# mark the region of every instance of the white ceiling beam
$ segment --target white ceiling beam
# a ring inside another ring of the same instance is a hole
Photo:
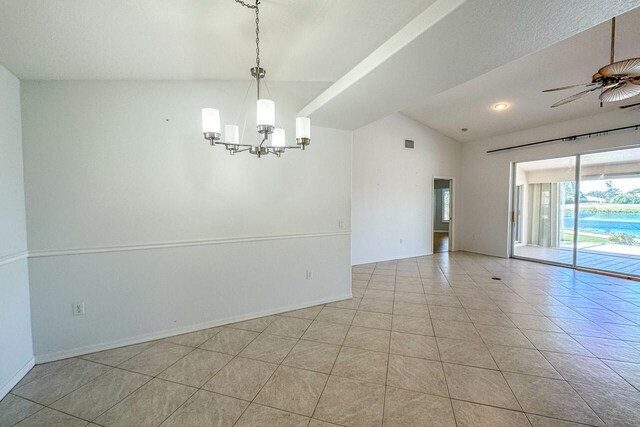
[[[348,72],[301,110],[300,115],[307,116],[311,114],[368,74],[395,54],[462,4],[468,0],[438,0],[425,10]]]

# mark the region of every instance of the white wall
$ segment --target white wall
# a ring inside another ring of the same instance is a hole
[[[351,133],[314,126],[311,145],[307,152],[289,151],[281,158],[256,158],[246,153],[232,157],[221,147],[212,148],[201,138],[200,109],[205,106],[220,107],[223,125],[240,114],[247,83],[204,81],[196,82],[23,82],[24,143],[34,340],[38,362],[265,313],[345,298],[350,295],[350,213]],[[269,84],[277,106],[277,123],[283,124],[290,139],[294,134],[294,116],[305,100],[294,96],[322,89],[311,84]],[[73,317],[71,307],[76,300],[85,302],[86,315]],[[254,117],[247,117],[247,132],[253,133]],[[314,271],[312,280],[305,280],[306,269]],[[250,93],[246,109],[255,104]]]
[[[26,256],[27,246],[21,133],[20,92],[20,81],[0,65],[0,399],[2,399],[30,368],[33,363],[33,349],[32,345],[28,269]]]
[[[433,175],[458,177],[461,144],[416,121],[401,114],[394,114],[355,131],[353,138],[352,216],[352,264],[358,264],[391,259],[411,257],[432,253],[433,210],[432,206],[433,184]],[[415,149],[405,149],[404,139],[415,140]],[[456,214],[454,210],[454,224]]]
[[[511,162],[539,160],[578,154],[640,144],[640,132],[626,132],[568,142],[553,143],[530,148],[491,154],[486,154],[488,150],[541,140],[562,137],[640,123],[637,112],[626,112],[617,111],[609,113],[554,124],[479,141],[464,143],[462,151],[462,184],[458,199],[458,235],[460,243],[459,249],[503,257],[508,256],[509,246],[509,210],[511,170]]]

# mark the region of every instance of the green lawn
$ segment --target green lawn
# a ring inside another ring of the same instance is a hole
[[[601,243],[603,244],[610,243],[607,237],[598,237],[579,234],[578,237],[578,242],[583,243]],[[573,240],[573,232],[565,232],[562,240],[572,242]]]

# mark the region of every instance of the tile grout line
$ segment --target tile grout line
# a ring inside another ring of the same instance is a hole
[[[283,366],[282,363],[287,357],[299,342],[301,338],[298,338],[296,342],[282,359],[282,361],[278,363],[278,367],[276,367],[269,377],[260,388],[253,398],[249,404],[238,418],[234,423],[233,426],[235,426],[252,404],[261,405],[254,400],[260,395],[260,393],[273,377],[280,367]],[[319,311],[314,318],[307,326],[304,331],[300,336],[304,335],[315,319],[319,315]],[[271,324],[270,323],[252,342],[264,333]],[[289,411],[285,411],[299,416],[302,414],[296,414]],[[320,311],[327,305],[325,303]],[[282,409],[274,408],[272,409],[277,409],[283,411]],[[248,345],[243,348],[248,347],[249,343]],[[268,406],[267,404],[262,406]],[[270,334],[265,334],[268,335]]]
[[[95,420],[109,411],[119,404],[125,401],[129,397],[146,385],[150,383],[154,379],[158,379],[158,380],[171,382],[179,385],[193,388],[194,387],[161,378],[158,378],[158,376],[165,372],[169,368],[177,363],[199,348],[200,347],[195,347],[187,346],[180,344],[170,343],[176,345],[180,345],[191,348],[191,350],[166,368],[157,374],[151,377],[151,379],[141,386],[137,388],[103,412],[94,419]],[[115,367],[115,368],[134,373],[142,375],[146,375],[139,372],[134,371],[119,367]],[[189,400],[194,395],[200,390],[198,389],[187,398],[176,410]],[[146,349],[141,352],[122,362],[119,364],[121,365],[132,359],[148,349]],[[169,342],[162,340],[158,340],[158,342],[148,348],[151,348],[162,342]],[[175,411],[174,411],[159,424],[159,425],[163,423],[166,419],[172,415]],[[218,334],[216,333],[214,336]]]
[[[143,350],[139,353],[121,362],[119,365],[121,365],[132,359],[147,350],[163,342],[186,347],[190,348],[191,350],[166,368],[155,375],[150,377],[152,378],[144,384],[134,390],[118,401],[113,405],[96,417],[93,422],[113,408],[125,400],[146,385],[150,383],[153,379],[157,379],[163,381],[171,382],[179,385],[194,388],[194,387],[157,377],[180,361],[200,348],[198,347],[193,347],[180,344],[172,343],[169,341],[165,341],[165,339],[161,340],[157,340],[156,344],[153,345],[148,348]],[[193,393],[180,405],[159,424],[159,425],[166,421],[175,411],[181,407],[195,395],[200,389],[195,389],[197,390]],[[141,375],[147,375],[136,371],[128,370],[124,368],[120,368],[116,366],[114,369],[120,369],[129,372],[135,373]],[[217,334],[216,332],[212,337],[208,338],[205,342]],[[193,332],[199,332],[198,330]]]
[[[435,335],[435,328],[433,328],[433,320],[431,317],[431,312],[429,309],[429,316],[433,331],[434,335],[434,340],[436,343],[436,348],[438,352],[438,356],[440,360],[442,372],[443,376],[445,380],[445,385],[447,389],[447,393],[449,397],[449,402],[451,409],[455,425],[458,426],[458,423],[453,404],[453,400],[451,394],[446,374],[444,370],[444,362],[443,362],[437,338]],[[421,282],[423,281],[422,277],[422,273],[419,271]],[[423,289],[424,287],[424,281],[423,283]]]
[[[101,365],[110,368],[102,374],[75,388],[68,393],[64,395],[47,405],[33,401],[33,402],[43,406],[38,412],[44,408],[47,408],[55,411],[60,412],[78,419],[89,422],[89,423],[93,423],[93,420],[87,420],[83,418],[76,415],[70,414],[62,410],[54,408],[51,405],[63,399],[69,395],[79,390],[85,386],[90,384],[117,368],[113,366],[85,359],[81,357],[76,357],[75,360],[81,360],[92,363]],[[131,392],[125,398],[132,394],[154,378],[148,375],[135,372],[137,374],[152,378],[146,382],[142,385]],[[125,399],[123,398],[117,402],[113,406],[109,408],[105,411],[97,416],[94,420],[110,409],[118,403]],[[52,373],[61,369],[64,367],[69,365],[74,362],[70,362],[52,372]],[[127,360],[128,360],[138,355],[136,354]],[[29,400],[20,396],[17,396],[24,399]],[[149,348],[156,346],[154,345],[150,346]],[[34,412],[31,416],[36,414]],[[122,362],[123,364],[126,360]],[[48,373],[45,377],[49,375]]]
[[[137,388],[103,412],[98,415],[94,420],[98,418],[103,414],[112,408],[132,394],[140,388],[149,383],[154,377],[137,372],[124,369],[111,365],[86,359],[80,356],[69,359],[81,360],[92,363],[101,365],[110,368],[109,370],[95,378],[92,379],[76,388],[47,405],[42,404],[34,401],[33,402],[43,406],[38,412],[45,407],[68,415],[81,420],[93,423],[93,420],[87,420],[76,415],[70,414],[59,409],[50,406],[87,385],[92,383],[113,370],[118,369],[151,378],[149,380]],[[121,364],[135,357],[146,350],[158,344],[161,340],[156,340],[154,344],[130,357],[120,363]],[[74,362],[70,362],[55,370],[52,373],[61,369],[66,366],[67,366]],[[43,378],[51,374],[46,374]],[[24,399],[29,400],[20,396],[17,396]]]
[[[178,345],[191,348],[192,350],[177,360],[172,364],[154,376],[152,376],[152,380],[157,378],[158,380],[170,382],[175,384],[197,389],[181,404],[162,421],[158,425],[163,423],[172,415],[194,396],[197,392],[201,390],[204,385],[208,381],[216,375],[219,370],[215,373],[206,381],[200,387],[196,387],[161,378],[158,378],[158,376],[165,372],[169,368],[177,363],[198,349],[201,349],[200,346],[214,337],[219,334],[224,326],[216,327],[221,329],[217,333],[207,339],[197,347],[185,346],[186,345],[170,343],[174,345]],[[114,408],[114,407],[121,403],[134,393],[144,386],[143,385],[125,397],[108,409],[110,410]],[[222,369],[238,356],[234,354],[232,358],[219,369]],[[120,365],[124,364],[127,361],[132,359],[148,349],[145,349],[140,353],[120,363]],[[243,349],[247,346],[251,344],[260,334],[259,334],[251,340]],[[140,374],[139,372],[128,370],[125,368],[117,368],[127,371]],[[225,353],[218,352],[214,352],[210,350],[203,349],[201,350],[210,351],[214,353],[230,355]],[[158,343],[150,347],[150,348],[156,345],[161,342],[168,342],[163,340],[158,340]],[[144,384],[147,385],[151,380]],[[103,414],[109,411],[107,409]],[[213,327],[208,329],[214,329]],[[197,330],[193,332],[198,332]],[[230,395],[226,397],[231,397]],[[100,417],[98,416],[96,419]]]
[[[507,380],[502,370],[496,360],[494,356],[489,349],[489,346],[486,341],[478,331],[474,323],[474,329],[482,341],[489,354],[499,371],[501,376],[506,384],[515,400],[520,408],[520,412],[525,413],[521,403],[514,392],[511,386]],[[507,314],[498,306],[502,314],[507,316],[511,320]],[[525,416],[530,425],[531,423],[528,417]],[[514,326],[518,329],[514,322]]]
[[[388,378],[389,372],[389,367],[391,360],[391,343],[393,331],[390,331],[389,340],[387,358],[385,377],[383,401],[382,422],[384,426],[385,413],[386,409],[386,402],[387,394],[389,386]],[[395,302],[397,287],[397,261],[395,267],[394,286],[394,290],[392,306],[392,313],[395,307]],[[392,316],[392,323],[391,327],[393,328],[393,313]]]
[[[342,377],[338,375],[333,374],[333,371],[342,350],[345,347],[344,344],[353,323],[354,318],[357,313],[357,309],[356,308],[354,315],[349,324],[349,327],[339,347],[338,353],[334,361],[331,369],[328,375],[327,380],[319,397],[311,417],[312,420],[317,408],[331,376],[331,375],[335,375],[336,377],[343,378],[350,378],[346,377]],[[368,284],[365,290],[368,289]],[[358,305],[360,305],[361,301],[360,302]]]
[[[327,379],[320,394],[310,418],[312,421],[323,394],[330,379],[334,368],[340,354],[342,350],[344,342],[346,339],[349,330],[348,329],[340,345],[336,357],[333,362],[332,366],[327,375]],[[360,305],[361,301],[357,304]],[[356,313],[357,315],[357,308]],[[355,314],[354,317],[355,319]]]
[[[567,383],[587,406],[588,406],[596,417],[606,425],[607,425],[597,414],[585,400],[579,394],[571,384],[562,374],[563,373],[556,371],[563,379],[563,381]],[[497,363],[491,352],[489,352],[494,361],[500,370],[502,376],[509,387],[512,393],[518,402],[522,409],[522,406],[517,397],[511,388],[510,384],[508,382],[504,376],[504,374],[502,370]],[[542,351],[539,349],[532,343],[536,349],[542,356],[545,360],[553,366],[549,361]],[[564,420],[560,418],[552,417],[549,418],[560,420],[563,421],[575,422],[576,421],[568,420]],[[533,375],[525,374],[521,374],[519,375],[531,376]],[[517,325],[513,324],[515,325],[517,329],[521,331],[521,328],[517,327]],[[528,416],[526,417],[530,424],[531,422]],[[507,313],[503,311],[503,314],[507,315],[509,318],[508,313]],[[544,416],[548,417],[548,415],[541,415],[539,416]],[[547,315],[542,317],[547,318]],[[533,413],[532,413],[532,415],[538,415]],[[551,379],[554,380],[558,380],[556,379]],[[524,337],[528,339],[526,336]],[[547,377],[543,377],[541,378],[545,378]],[[555,366],[554,369],[555,371]]]

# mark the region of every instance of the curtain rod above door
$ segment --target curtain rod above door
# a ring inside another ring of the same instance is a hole
[[[578,139],[587,137],[608,135],[609,133],[623,131],[632,129],[636,131],[640,129],[640,124],[604,130],[600,131],[581,134],[565,137],[551,139],[535,142],[522,144],[508,147],[490,150],[485,153],[489,154],[534,146],[544,144],[563,141],[564,142],[570,141],[574,141]]]

